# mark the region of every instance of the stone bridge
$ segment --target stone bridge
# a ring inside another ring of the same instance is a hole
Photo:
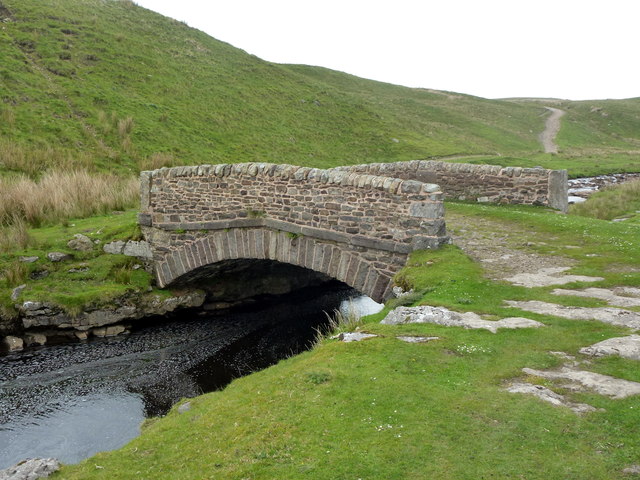
[[[151,246],[157,283],[162,287],[198,280],[199,275],[212,276],[206,273],[208,266],[236,259],[261,259],[287,263],[319,272],[346,283],[377,301],[390,297],[395,273],[405,265],[407,257],[413,250],[438,247],[447,241],[444,218],[443,196],[437,185],[416,181],[344,171],[259,163],[164,168],[141,173],[141,210],[139,221],[144,235]]]

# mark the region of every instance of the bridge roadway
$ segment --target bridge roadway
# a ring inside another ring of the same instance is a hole
[[[438,185],[409,180],[343,171],[261,163],[244,163],[166,168],[141,173],[141,210],[139,220],[144,236],[151,246],[157,283],[162,287],[178,285],[211,276],[211,266],[232,259],[266,259],[308,268],[344,282],[377,301],[383,301],[391,296],[394,276],[405,264],[409,254],[416,249],[437,248],[448,241],[444,219],[443,195]]]

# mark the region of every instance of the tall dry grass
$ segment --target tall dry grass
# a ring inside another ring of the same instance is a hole
[[[640,180],[635,180],[606,188],[599,192],[592,194],[585,202],[577,204],[571,206],[570,211],[571,214],[606,220],[610,220],[628,214],[633,213],[640,209]]]
[[[154,170],[159,169],[163,167],[168,167],[175,166],[176,162],[175,158],[172,154],[163,152],[156,152],[145,158],[138,159],[138,167],[140,171],[150,170]]]
[[[101,174],[91,174],[87,170],[59,171],[55,170],[44,173],[40,179],[36,181],[24,176],[16,178],[0,179],[0,225],[7,226],[15,225],[20,220],[32,226],[57,223],[72,218],[89,216],[132,207],[136,204],[139,197],[138,178],[131,177],[125,178]]]
[[[5,225],[0,225],[0,253],[10,252],[16,249],[23,249],[32,244],[32,239],[29,234],[28,230],[28,226],[24,219],[17,217],[13,217],[11,222]]]
[[[119,136],[123,138],[130,134],[133,129],[134,121],[132,117],[128,117],[119,120],[117,125],[118,131]]]
[[[80,169],[90,170],[93,166],[93,162],[90,156],[84,152],[71,152],[60,149],[56,149],[49,146],[40,148],[27,146],[7,140],[0,140],[0,168],[22,172],[31,177],[37,177],[44,171],[49,169],[66,170],[82,168]]]
[[[3,280],[7,287],[16,287],[22,284],[27,280],[29,271],[29,267],[25,264],[21,262],[17,261],[10,264],[3,270],[0,279]]]

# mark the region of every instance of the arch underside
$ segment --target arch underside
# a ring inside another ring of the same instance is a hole
[[[171,239],[168,246],[162,253],[157,251],[155,265],[158,282],[161,287],[169,286],[178,282],[191,272],[202,267],[226,260],[237,259],[266,259],[290,264],[320,272],[341,281],[379,302],[386,300],[392,295],[393,276],[406,262],[406,254],[371,249],[316,239],[311,237],[294,235],[290,233],[266,228],[231,228],[233,229],[182,233],[169,233]]]

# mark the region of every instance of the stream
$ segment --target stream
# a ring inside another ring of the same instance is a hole
[[[0,357],[0,471],[26,458],[54,457],[65,463],[75,463],[98,452],[119,448],[139,434],[141,422],[147,417],[163,415],[180,399],[224,388],[232,379],[269,366],[282,359],[310,348],[319,330],[327,326],[327,312],[352,305],[363,314],[372,313],[381,306],[337,281],[264,302],[247,310],[215,316],[194,311],[169,318],[156,318],[135,324],[131,334],[79,343],[42,347]]]

